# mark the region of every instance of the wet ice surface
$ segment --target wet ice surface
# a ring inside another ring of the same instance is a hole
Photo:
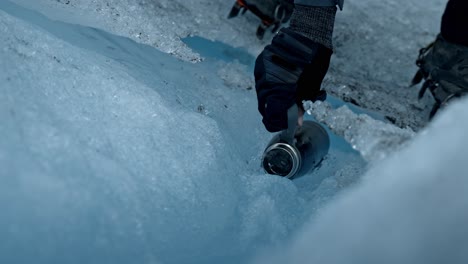
[[[414,63],[418,50],[434,39],[440,28],[440,19],[446,0],[421,1],[417,0],[405,1],[401,0],[395,1],[351,0],[346,3],[346,10],[337,14],[334,37],[335,53],[332,60],[331,68],[325,80],[325,88],[333,95],[379,113],[398,126],[418,130],[426,124],[432,101],[427,95],[422,101],[417,101],[417,89],[407,87],[416,69]],[[94,27],[144,43],[188,61],[200,61],[200,56],[185,45],[181,39],[191,36],[199,36],[207,39],[220,41],[229,45],[246,49],[255,57],[273,35],[269,33],[263,41],[258,41],[255,36],[255,29],[259,20],[249,13],[231,20],[225,19],[232,5],[232,1],[186,0],[107,0],[100,1],[88,0],[34,0],[14,0],[14,2],[39,10],[54,19]]]
[[[374,162],[385,158],[390,154],[401,148],[403,144],[410,140],[416,134],[410,129],[403,129],[373,118],[369,115],[364,113],[354,113],[346,104],[334,110],[329,103],[320,101],[313,103],[307,100],[304,104],[304,108],[308,114],[314,116],[317,121],[328,126],[335,134],[340,136],[350,143],[352,147],[360,153],[364,159],[370,162]]]
[[[466,125],[467,101],[451,108],[427,129],[415,136],[409,131],[389,126],[387,114],[408,113],[399,121],[419,127],[416,116],[424,112],[423,106],[398,101],[400,90],[386,84],[393,78],[402,83],[409,66],[391,75],[386,75],[398,62],[366,65],[364,58],[358,68],[348,62],[369,52],[367,34],[384,35],[369,25],[376,22],[409,25],[424,4],[409,1],[404,3],[384,2],[366,6],[370,2],[348,3],[350,25],[365,25],[347,33],[344,23],[335,43],[348,53],[336,52],[335,65],[326,82],[326,88],[334,94],[363,105],[374,104],[373,111],[343,108],[338,100],[328,100],[333,108],[316,108],[317,116],[348,140],[358,139],[351,147],[340,137],[332,135],[331,152],[318,170],[293,181],[264,175],[259,167],[261,152],[270,138],[262,126],[257,111],[250,64],[252,57],[244,52],[259,49],[249,17],[216,24],[222,11],[206,19],[206,10],[194,1],[37,1],[15,0],[59,20],[55,21],[5,1],[0,2],[0,89],[0,166],[0,206],[2,213],[0,220],[0,263],[248,263],[260,252],[275,256],[275,261],[260,259],[259,263],[301,263],[314,260],[323,263],[460,263],[466,263],[467,205],[461,195],[468,189],[464,170]],[[212,42],[211,57],[202,48],[193,53],[179,38],[194,35],[211,38],[217,34],[224,43]],[[373,161],[371,153],[383,153],[364,175],[366,164],[356,149]],[[373,57],[384,43],[402,44],[390,34],[367,55]],[[181,61],[158,51],[154,47],[189,61],[200,61],[198,53],[207,58],[197,64]],[[390,54],[410,56],[412,44]],[[434,0],[428,11],[435,15],[442,2]],[[250,27],[239,27],[236,35],[227,29],[240,23]],[[223,1],[214,4],[214,9],[232,5]],[[389,134],[398,140],[379,144]],[[360,126],[376,131],[369,134],[359,131]],[[235,48],[240,43],[253,44],[248,48]],[[369,67],[377,71],[376,77],[370,74]],[[432,17],[427,23],[438,24]],[[399,34],[399,27],[389,29]],[[386,12],[393,13],[378,20]]]
[[[136,1],[130,0],[107,0],[103,1],[85,0],[38,0],[33,2],[28,0],[14,0],[14,2],[36,9],[46,14],[53,19],[99,28],[111,33],[127,37],[141,43],[153,46],[164,52],[172,54],[184,60],[191,61],[198,61],[201,57],[185,45],[180,39],[194,35],[199,35],[209,39],[222,41],[236,47],[244,46],[254,53],[260,50],[261,46],[256,40],[255,33],[255,27],[250,27],[248,23],[226,19],[233,3],[229,1],[220,1],[198,0],[194,1],[178,0],[140,0]],[[250,21],[254,21],[253,16],[246,15]]]
[[[468,100],[455,103],[435,119],[429,127],[414,137],[405,147],[374,164],[363,176],[360,183],[348,188],[343,194],[323,208],[318,215],[299,232],[291,246],[279,253],[269,252],[255,263],[389,263],[466,263],[468,259],[468,241],[466,236],[468,229],[465,224],[468,219],[468,203],[465,195],[468,188],[468,179],[466,175],[466,165],[467,159],[465,153],[468,146],[465,139],[467,126],[463,121],[468,117]]]
[[[239,62],[218,61],[213,59],[197,64],[180,61],[151,47],[97,29],[54,21],[4,0],[0,5],[1,55],[1,122],[0,161],[3,169],[0,187],[0,202],[4,212],[0,221],[0,232],[5,243],[0,244],[0,262],[7,263],[172,263],[244,263],[259,250],[286,243],[300,226],[339,191],[355,182],[366,163],[341,139],[335,138],[331,152],[320,169],[294,182],[280,178],[264,175],[259,166],[261,153],[270,136],[263,130],[257,111],[254,91],[243,86],[252,86],[249,67]],[[236,74],[226,74],[235,70]]]

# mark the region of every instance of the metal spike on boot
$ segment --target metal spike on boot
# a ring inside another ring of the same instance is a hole
[[[423,85],[419,93],[419,98],[422,98],[427,90],[430,91],[435,101],[435,103],[430,115],[430,119],[436,114],[439,109],[444,107],[452,100],[463,96],[468,93],[468,47],[449,42],[439,35],[434,42],[430,43],[427,47],[421,49],[415,64],[420,68],[414,77],[411,84],[413,86],[424,80]]]

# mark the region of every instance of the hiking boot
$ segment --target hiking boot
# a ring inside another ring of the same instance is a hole
[[[461,97],[468,93],[468,46],[464,46],[449,42],[439,35],[436,40],[421,50],[418,58],[415,64],[420,68],[413,79],[412,86],[418,84],[424,79],[424,83],[419,93],[419,100],[423,97],[428,88],[435,101],[435,103],[430,114],[431,119],[439,109],[447,105],[452,99]]]

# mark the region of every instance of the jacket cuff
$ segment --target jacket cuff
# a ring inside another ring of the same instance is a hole
[[[295,0],[294,3],[298,5],[312,6],[319,7],[327,7],[338,6],[340,9],[341,11],[343,8],[344,0]]]
[[[314,42],[321,44],[329,49],[333,50],[332,38],[335,18],[337,9],[335,6],[319,7],[296,5],[290,21],[290,29],[306,37]]]

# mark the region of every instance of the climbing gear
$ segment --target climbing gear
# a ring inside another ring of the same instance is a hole
[[[267,29],[272,28],[272,32],[277,32],[281,26],[283,24],[288,22],[292,14],[294,7],[294,0],[236,0],[227,18],[232,18],[244,13],[248,10],[250,11],[262,20],[260,24],[257,29],[256,35],[261,40],[264,36]]]
[[[431,119],[439,109],[444,107],[452,100],[463,96],[468,93],[468,47],[449,42],[439,35],[436,40],[420,50],[416,65],[420,68],[417,72],[412,81],[411,86],[418,84],[424,79],[424,82],[417,98],[421,99],[428,89],[431,93],[435,102],[430,114]]]

